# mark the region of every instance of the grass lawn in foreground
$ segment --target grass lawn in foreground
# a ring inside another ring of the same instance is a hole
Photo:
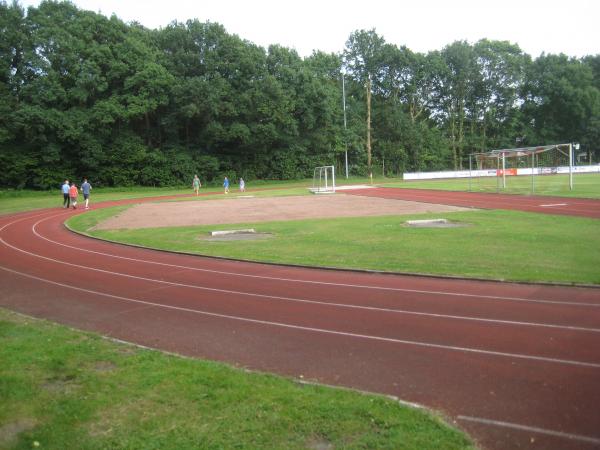
[[[237,224],[233,225],[175,227],[132,230],[110,230],[86,231],[99,221],[119,211],[107,209],[75,216],[68,221],[69,226],[76,230],[101,238],[160,249],[267,262],[443,275],[522,281],[536,281],[593,284],[600,284],[600,221],[592,219],[498,210],[473,211],[409,216],[390,216],[359,218],[348,218]],[[272,233],[273,237],[264,240],[248,241],[211,242],[204,239],[212,229],[254,228],[259,232]],[[405,220],[441,217],[467,225],[459,228],[410,228],[405,225]]]
[[[250,373],[217,363],[194,360],[108,341],[89,333],[77,332],[67,328],[0,309],[0,448],[5,449],[201,449],[305,449],[330,448],[359,449],[474,449],[463,434],[447,426],[438,418],[424,412],[403,406],[391,399],[344,390],[296,383],[292,380],[264,374]]]

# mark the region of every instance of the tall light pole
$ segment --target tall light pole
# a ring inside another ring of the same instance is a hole
[[[348,178],[348,162],[347,139],[347,131],[346,110],[345,87],[345,80],[344,73],[342,70],[342,79],[343,101],[343,109],[344,131],[345,153],[345,174],[347,180]]]

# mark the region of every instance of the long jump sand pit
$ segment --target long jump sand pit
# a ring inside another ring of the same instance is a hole
[[[249,223],[284,220],[299,220],[303,219],[417,214],[422,213],[438,213],[469,210],[465,208],[436,204],[339,194],[325,196],[304,196],[253,198],[229,198],[217,200],[143,203],[135,206],[97,225],[95,229],[134,229],[178,226]]]

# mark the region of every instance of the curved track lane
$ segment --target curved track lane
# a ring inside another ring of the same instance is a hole
[[[296,268],[195,257],[110,244],[69,233],[62,222],[75,212],[57,209],[0,217],[0,306],[143,345],[309,380],[383,393],[443,411],[488,449],[540,448],[583,449],[600,447],[600,289],[484,282]]]

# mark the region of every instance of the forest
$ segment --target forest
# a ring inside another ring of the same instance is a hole
[[[220,24],[193,19],[155,30],[81,9],[69,2],[44,1],[37,7],[23,8],[17,1],[0,3],[0,188],[56,189],[65,178],[78,180],[85,177],[102,186],[166,186],[188,184],[196,172],[204,183],[220,179],[300,179],[311,175],[315,166],[334,164],[341,175],[347,150],[350,174],[364,176],[372,170],[376,175],[399,176],[404,172],[467,168],[470,152],[577,141],[581,145],[578,164],[597,163],[600,158],[600,54],[577,58],[562,54],[543,54],[534,59],[513,43],[483,39],[475,43],[456,41],[435,52],[419,53],[387,41],[374,30],[353,30],[339,55],[315,51],[309,57],[300,57],[295,50],[276,45],[263,48],[227,31]]]

